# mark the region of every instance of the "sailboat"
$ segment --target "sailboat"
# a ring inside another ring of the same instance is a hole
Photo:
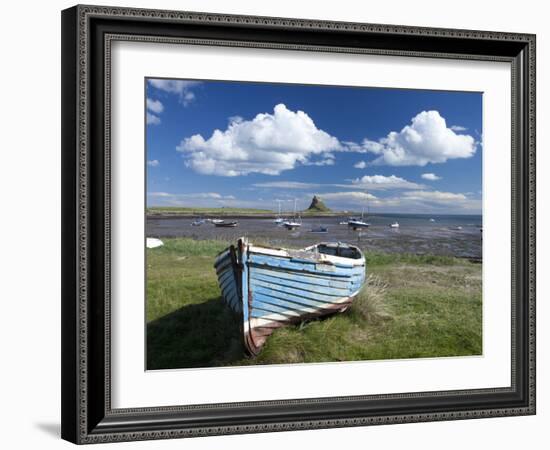
[[[354,230],[369,228],[370,224],[366,222],[364,217],[365,213],[365,207],[363,207],[362,210],[361,217],[359,218],[350,217],[348,221],[348,227],[352,228]],[[368,201],[368,196],[367,199]]]
[[[294,218],[283,222],[283,226],[289,230],[293,230],[298,228],[302,226],[301,218],[297,219],[296,220],[297,205],[297,201],[295,198],[294,203]]]
[[[362,210],[361,218],[350,218],[348,222],[348,226],[354,230],[360,229],[363,228],[367,228],[371,225],[365,221],[364,216],[364,207]]]
[[[276,218],[275,218],[273,222],[278,225],[280,225],[284,223],[284,219],[281,216],[281,200],[278,200],[278,214]]]

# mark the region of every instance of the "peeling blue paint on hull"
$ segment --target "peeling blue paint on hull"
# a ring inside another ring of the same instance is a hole
[[[366,273],[365,259],[361,251],[357,247],[341,243],[322,243],[300,250],[279,249],[255,246],[242,237],[235,246],[230,246],[216,257],[215,266],[223,299],[242,319],[244,345],[250,354],[257,355],[268,337],[277,328],[307,319],[344,311],[348,308],[364,284]]]

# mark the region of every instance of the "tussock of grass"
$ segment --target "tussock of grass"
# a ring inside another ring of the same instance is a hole
[[[386,296],[388,288],[388,284],[381,278],[375,275],[369,275],[362,289],[357,296],[354,301],[351,308],[369,323],[378,323],[379,321],[392,319],[386,300]]]

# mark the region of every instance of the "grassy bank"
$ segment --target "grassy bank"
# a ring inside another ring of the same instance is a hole
[[[147,365],[149,369],[283,363],[431,357],[481,354],[482,303],[481,298],[481,265],[462,260],[446,257],[367,253],[369,284],[350,310],[334,316],[280,329],[270,337],[260,355],[252,359],[243,354],[238,319],[221,301],[215,273],[212,266],[215,255],[228,244],[221,241],[196,241],[188,239],[166,239],[164,247],[147,250]]]
[[[233,208],[229,207],[217,208],[183,207],[151,207],[147,209],[147,216],[178,216],[195,217],[199,216],[206,217],[274,217],[278,214],[275,211],[267,209],[239,208]],[[347,213],[332,211],[311,211],[308,210],[296,213],[301,216],[306,217],[334,217],[345,216]],[[280,215],[284,217],[294,217],[295,213],[286,211]]]
[[[147,208],[147,214],[154,215],[154,214],[163,215],[186,215],[190,216],[205,215],[225,216],[230,215],[246,215],[267,214],[274,215],[273,211],[266,209],[238,208],[225,207],[223,208],[179,207],[170,207],[167,206],[163,207],[153,207]]]

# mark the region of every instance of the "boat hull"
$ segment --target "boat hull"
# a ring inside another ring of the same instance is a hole
[[[291,230],[297,229],[301,227],[301,224],[297,223],[283,223],[283,225],[286,229]]]
[[[348,222],[348,227],[352,228],[353,230],[369,228],[370,224],[364,222],[356,221],[358,222],[353,221],[349,221],[351,222]]]
[[[315,246],[307,249],[295,251],[254,246],[241,239],[236,246],[231,246],[217,257],[215,265],[223,299],[239,316],[242,321],[244,347],[252,355],[258,354],[269,336],[278,328],[309,319],[345,311],[363,286],[365,278],[365,263],[363,255],[355,247],[343,246],[334,249],[336,254],[343,249],[356,252],[353,259],[345,257],[315,252]]]
[[[214,223],[215,227],[224,228],[228,228],[237,227],[238,223],[239,222],[233,222],[225,223],[227,222],[222,222],[220,223]]]

